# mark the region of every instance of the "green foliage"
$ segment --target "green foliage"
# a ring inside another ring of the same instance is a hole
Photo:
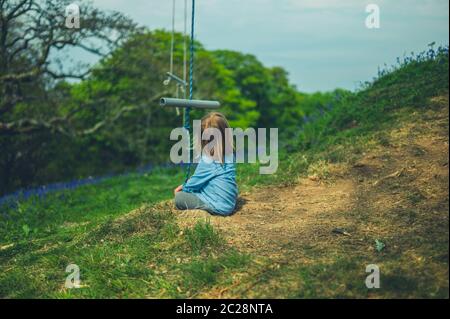
[[[383,242],[377,239],[375,241],[375,247],[378,252],[381,252],[386,246]]]
[[[280,127],[287,128],[300,125],[302,109],[299,105],[300,96],[295,87],[290,84],[288,78],[288,73],[283,69],[279,67],[269,68],[265,68],[262,64],[255,56],[226,50],[212,51],[213,56],[230,72],[235,82],[235,86],[248,100],[253,101],[255,108],[252,114],[252,121],[245,125],[241,122],[234,123],[236,126],[244,128],[249,126],[264,127]],[[238,108],[238,112],[242,114],[243,108]]]
[[[119,47],[95,66],[90,77],[79,83],[58,82],[48,88],[46,94],[51,95],[58,104],[56,109],[43,98],[37,102],[24,103],[23,107],[16,108],[16,118],[45,115],[50,117],[73,114],[71,122],[74,130],[92,127],[104,119],[113,117],[125,106],[139,106],[137,110],[125,114],[102,129],[86,136],[65,136],[52,131],[16,136],[0,136],[0,147],[5,151],[0,154],[0,195],[21,188],[71,179],[121,172],[142,165],[168,162],[170,146],[169,136],[171,129],[182,126],[182,116],[177,116],[175,110],[159,107],[157,98],[162,95],[177,96],[174,86],[164,86],[163,81],[168,70],[171,34],[162,30],[140,32],[132,36]],[[285,142],[294,137],[302,120],[301,96],[289,82],[287,72],[279,67],[267,68],[253,56],[231,51],[206,51],[198,41],[196,45],[194,90],[195,98],[220,100],[223,106],[221,110],[234,127],[278,127]],[[175,34],[175,74],[182,75],[183,43],[184,39],[181,34]],[[205,111],[193,110],[192,119],[203,117]]]

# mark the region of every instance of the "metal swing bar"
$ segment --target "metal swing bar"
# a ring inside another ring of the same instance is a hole
[[[220,102],[216,101],[202,100],[192,100],[184,99],[168,98],[164,97],[160,99],[160,106],[173,107],[188,108],[211,109],[217,109],[221,107]]]

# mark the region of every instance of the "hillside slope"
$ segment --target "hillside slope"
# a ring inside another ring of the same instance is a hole
[[[212,217],[200,211],[180,212],[173,209],[171,190],[182,180],[182,171],[175,169],[156,170],[146,174],[115,177],[98,184],[40,197],[24,198],[0,207],[0,298],[223,298],[243,297],[308,298],[448,298],[449,206],[448,48],[440,48],[437,54],[431,50],[382,75],[366,88],[343,98],[322,115],[304,126],[300,135],[291,142],[293,153],[281,157],[278,173],[268,176],[259,175],[257,165],[238,165],[238,181],[241,192],[238,211],[230,218]],[[381,288],[369,290],[365,284],[367,266],[373,264],[379,266]],[[65,284],[68,275],[65,271],[70,264],[79,266],[81,283],[80,289],[69,289]]]
[[[323,164],[320,168],[322,174],[299,179],[294,185],[258,188],[242,196],[243,205],[232,218],[211,217],[200,211],[177,213],[179,222],[183,227],[190,226],[205,218],[223,233],[229,245],[256,256],[268,258],[266,267],[241,278],[228,287],[222,287],[202,293],[203,297],[364,297],[443,297],[448,296],[448,132],[448,96],[439,96],[428,101],[433,107],[422,113],[416,112],[406,117],[399,127],[385,133],[382,145],[372,140],[354,164]],[[370,264],[378,264],[381,272],[381,289],[370,291],[364,289],[365,267]],[[385,248],[378,252],[375,243],[376,239],[385,244]],[[345,230],[349,235],[336,233],[336,228]],[[282,265],[279,269],[272,269],[273,264]],[[266,272],[262,279],[260,272],[269,270],[270,276]]]

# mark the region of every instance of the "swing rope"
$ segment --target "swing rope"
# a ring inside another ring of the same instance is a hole
[[[174,59],[174,51],[175,33],[175,22],[176,4],[176,0],[173,0],[172,7],[172,28],[171,41],[170,60],[170,69],[169,67],[170,73],[174,74],[173,73]]]
[[[184,0],[184,21],[183,40],[183,79],[184,83],[187,83],[187,39],[187,27],[188,11],[187,0]],[[186,92],[185,87],[183,87],[184,99],[186,99]]]
[[[191,26],[190,49],[189,75],[189,100],[193,100],[193,89],[194,81],[193,77],[194,65],[194,58],[195,48],[194,43],[195,21],[195,0],[192,0],[192,5]],[[187,107],[185,110],[184,123],[184,128],[190,132],[191,127],[190,122],[190,114],[191,108]],[[191,162],[190,160],[186,167],[185,178],[185,184],[190,176],[191,166]],[[191,152],[191,146],[188,151]]]
[[[195,0],[192,0],[192,13],[191,28],[190,49],[189,75],[189,99],[192,100],[193,98],[193,85],[194,79],[193,81],[194,59],[194,55],[195,51],[194,42],[195,19]],[[191,109],[189,106],[185,111],[185,118],[184,127],[189,130],[190,128],[190,113]]]

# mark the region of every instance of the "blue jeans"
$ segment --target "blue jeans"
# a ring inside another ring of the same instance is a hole
[[[204,210],[212,214],[214,214],[214,212],[212,208],[201,200],[194,194],[181,191],[175,194],[175,205],[177,209],[182,210],[192,210],[196,209],[200,210]]]

